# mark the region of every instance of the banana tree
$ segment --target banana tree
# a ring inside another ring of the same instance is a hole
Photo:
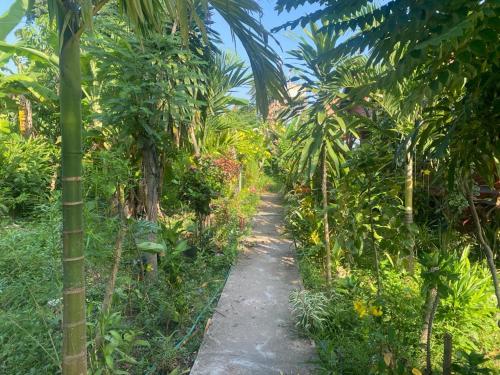
[[[0,15],[0,41],[4,41],[7,37],[19,24],[23,18],[28,8],[29,0],[14,0],[8,10],[3,14]]]
[[[30,66],[26,67],[18,58],[20,56],[29,58],[34,61],[41,61],[49,64],[53,66],[57,66],[57,59],[38,50],[29,48],[19,44],[11,44],[6,41],[7,36],[14,31],[21,21],[28,7],[28,0],[18,0],[13,2],[11,6],[4,14],[0,15],[0,97],[8,104],[12,107],[18,107],[19,129],[22,135],[27,136],[31,135],[32,131],[32,113],[31,98],[42,102],[47,101],[53,102],[57,97],[53,90],[49,89],[38,82],[38,74],[32,70]],[[6,74],[1,74],[3,70]],[[17,69],[13,68],[14,64]]]

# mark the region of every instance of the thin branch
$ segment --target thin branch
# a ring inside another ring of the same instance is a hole
[[[500,291],[494,259],[494,255],[492,250],[484,236],[483,231],[473,198],[473,194],[471,189],[466,189],[466,194],[475,225],[478,239],[485,252],[489,269],[493,280],[494,288],[497,301],[497,307],[500,308]]]
[[[115,286],[120,264],[122,253],[122,246],[126,231],[126,225],[124,221],[124,216],[123,212],[124,206],[124,199],[121,186],[118,183],[117,189],[118,209],[119,213],[120,225],[119,231],[117,235],[114,253],[114,260],[111,274],[107,284],[106,290],[103,301],[101,311],[102,316],[106,316],[110,312],[112,300],[114,294]],[[103,343],[103,338],[100,330],[98,330],[95,339],[95,346],[98,351]]]

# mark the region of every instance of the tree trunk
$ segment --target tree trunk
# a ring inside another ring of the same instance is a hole
[[[238,182],[238,192],[239,194],[242,190],[243,186],[243,164],[241,164],[239,169]]]
[[[196,137],[194,123],[190,125],[189,126],[188,131],[190,136],[192,145],[193,145],[194,153],[196,158],[200,158],[201,154],[201,153],[198,142]]]
[[[325,264],[326,268],[326,280],[329,285],[332,279],[331,270],[331,250],[329,234],[329,228],[328,205],[328,199],[327,180],[328,176],[327,163],[326,155],[327,156],[326,148],[324,148],[323,153],[323,159],[322,182],[322,186],[323,208],[324,231],[325,251],[325,256],[326,260]]]
[[[179,128],[178,128],[174,125],[172,125],[172,133],[174,140],[175,146],[176,144],[176,149],[179,150],[181,146],[180,144],[181,142],[181,137]]]
[[[439,304],[439,295],[436,289],[436,294],[434,299],[430,313],[430,316],[427,329],[426,352],[426,369],[425,374],[430,375],[432,374],[431,351],[431,347],[432,331],[434,318]]]
[[[142,161],[143,167],[143,178],[145,194],[145,200],[144,205],[147,220],[153,223],[157,223],[159,215],[159,186],[160,170],[158,153],[155,145],[150,140],[144,144]],[[157,273],[157,267],[158,263],[156,254],[144,253],[143,256],[146,273],[146,278],[154,278]],[[148,240],[155,243],[157,239],[156,233],[152,232],[149,236]]]
[[[77,23],[73,21],[69,13],[74,11],[63,7],[65,11],[58,20],[60,43],[60,116],[62,136],[62,194],[63,216],[63,351],[62,371],[64,375],[87,375],[85,287],[84,252],[83,241],[83,207],[82,184],[82,141],[81,96],[80,48],[79,35],[75,34],[78,29]],[[69,25],[66,17],[70,17]]]
[[[495,264],[493,251],[489,245],[487,240],[484,236],[483,232],[477,211],[474,203],[472,191],[469,189],[467,189],[467,198],[472,214],[476,229],[478,239],[480,243],[484,250],[487,259],[487,263],[491,274],[497,301],[497,308],[500,309],[500,290],[498,281],[496,268]],[[500,327],[500,320],[498,324]]]
[[[450,333],[446,332],[444,335],[444,341],[443,362],[443,375],[452,375],[452,336]]]
[[[410,143],[408,143],[407,148],[406,160],[405,173],[405,223],[409,229],[409,233],[411,233],[411,226],[414,222],[413,213],[413,190],[414,186],[413,181],[413,156],[410,149]],[[414,272],[415,256],[414,254],[413,235],[411,235],[412,239],[412,242],[409,249],[410,255],[409,253],[408,271],[412,276]]]
[[[99,99],[100,95],[99,94],[100,88],[99,90],[98,72],[97,63],[94,61],[90,61],[89,65],[90,67],[90,71],[92,79],[91,102],[91,109],[94,116],[93,119],[93,126],[96,130],[102,128],[102,121],[96,115],[102,115],[102,110]]]
[[[32,106],[30,100],[25,97],[24,95],[20,95],[18,101],[19,99],[19,128],[21,135],[25,138],[29,138],[33,133],[33,127]]]
[[[422,328],[420,340],[420,342],[424,346],[427,342],[428,328],[430,323],[433,304],[435,299],[437,295],[437,289],[438,288],[434,287],[427,291],[426,298],[425,307],[424,320],[424,324]]]

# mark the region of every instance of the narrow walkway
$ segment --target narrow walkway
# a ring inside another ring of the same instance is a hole
[[[310,361],[314,358],[315,350],[309,340],[299,337],[290,314],[288,299],[290,290],[300,287],[300,278],[296,267],[291,243],[281,235],[282,217],[282,209],[279,198],[276,194],[263,194],[259,213],[254,220],[253,234],[247,241],[246,250],[240,256],[229,277],[191,372],[191,375],[233,375],[246,374],[259,375],[264,374],[303,375],[312,373]]]

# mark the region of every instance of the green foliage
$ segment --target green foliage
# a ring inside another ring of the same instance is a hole
[[[290,297],[290,301],[293,313],[296,317],[297,321],[297,325],[310,334],[316,331],[322,331],[328,315],[326,310],[327,300],[326,296],[321,293],[316,293],[305,290],[300,291],[296,290],[291,292]]]
[[[246,164],[254,161],[260,161],[266,158],[267,152],[265,145],[265,138],[263,134],[266,125],[259,120],[254,110],[250,108],[244,108],[237,111],[230,111],[215,117],[209,117],[207,121],[200,131],[200,144],[202,151],[208,154],[227,156],[236,153],[235,157]]]
[[[39,220],[15,223],[2,220],[0,229],[0,372],[15,374],[58,373],[59,357],[61,341],[60,321],[62,300],[60,295],[61,283],[60,266],[59,262],[60,256],[61,242],[59,230],[60,218],[57,205],[53,204],[39,206],[38,213]],[[23,260],[29,259],[29,267]]]
[[[210,214],[211,210],[210,205],[215,198],[219,197],[224,187],[224,179],[221,170],[214,164],[212,160],[208,158],[200,159],[194,166],[193,164],[183,176],[180,182],[180,199],[188,205],[196,213],[202,217]]]
[[[91,200],[109,202],[115,197],[116,191],[118,186],[125,186],[128,188],[134,185],[135,182],[133,174],[134,170],[127,159],[123,158],[123,152],[119,149],[113,150],[98,150],[92,153],[87,154],[83,160],[86,197],[87,200]]]
[[[7,36],[21,21],[28,7],[28,0],[15,0],[8,9],[5,13],[0,15],[0,41],[5,40]]]
[[[198,54],[182,47],[181,41],[177,36],[169,34],[151,34],[146,38],[139,38],[132,33],[120,30],[125,26],[118,19],[110,18],[105,23],[96,25],[104,31],[88,41],[88,51],[99,60],[100,64],[95,78],[103,81],[101,92],[103,113],[99,116],[112,132],[119,131],[118,136],[126,143],[130,143],[130,137],[137,142],[139,150],[152,145],[162,148],[170,143],[169,134],[174,126],[181,126],[188,121],[196,99],[189,94],[189,90],[201,83],[202,76],[200,68],[203,63]]]
[[[435,0],[420,4],[405,0],[376,4],[366,0],[350,2],[333,1],[314,1],[321,5],[319,10],[282,26],[295,27],[320,20],[329,22],[321,31],[333,35],[352,34],[322,55],[319,61],[328,61],[355,55],[366,50],[370,51],[367,65],[371,68],[381,64],[392,67],[375,77],[373,86],[380,88],[395,88],[410,77],[416,84],[411,94],[411,103],[416,106],[426,102],[425,114],[429,117],[415,130],[414,137],[418,137],[429,154],[441,158],[450,157],[449,180],[454,181],[456,173],[467,173],[472,166],[492,185],[492,175],[498,174],[498,134],[492,132],[490,124],[498,122],[498,70],[499,43],[498,20],[499,6],[496,1],[473,2],[449,0],[445,1]],[[280,11],[303,5],[304,1],[280,0],[275,7]],[[475,151],[468,147],[471,138],[478,146]]]
[[[326,294],[322,286],[323,278],[318,278],[316,282],[310,279],[305,280],[306,284],[314,289],[307,291],[296,291],[290,297],[298,319],[297,323],[318,342],[319,350],[319,373],[332,374],[352,373],[357,374],[377,374],[382,373],[403,374],[410,373],[413,368],[421,369],[422,350],[419,341],[422,318],[420,307],[425,302],[419,295],[422,279],[402,275],[391,267],[385,266],[383,274],[383,293],[377,295],[373,276],[367,274],[366,270],[360,269],[345,277],[338,278]],[[466,353],[488,352],[494,349],[498,334],[495,330],[494,303],[491,298],[491,289],[481,303],[488,307],[481,314],[476,304],[462,303],[459,308],[460,312],[452,317],[449,313],[449,304],[457,300],[451,295],[462,293],[463,287],[453,284],[450,296],[443,300],[442,312],[437,315],[435,325],[435,334],[439,343],[433,346],[432,354],[436,364],[440,363],[442,353],[441,338],[444,332],[452,332],[455,346],[454,359],[458,363],[474,363],[466,360]],[[462,268],[466,262],[455,259],[452,267],[461,269],[458,280],[476,278],[488,271],[482,266],[473,272]],[[484,372],[493,371],[494,363],[490,360],[484,360],[481,364],[486,365]],[[480,345],[475,348],[470,345],[480,341]],[[472,329],[474,322],[480,323]]]
[[[41,138],[35,138],[25,139],[20,136],[13,134],[0,137],[0,202],[10,211],[20,213],[21,210],[28,212],[32,211],[36,206],[47,201],[51,188],[54,183],[56,169],[55,164],[57,154],[56,149]]]
[[[226,198],[218,200],[212,226],[205,231],[203,242],[194,241],[190,214],[179,212],[173,217],[166,217],[153,229],[157,231],[158,241],[166,250],[160,261],[158,279],[151,285],[141,281],[136,240],[152,231],[151,224],[140,222],[127,224],[129,229],[123,243],[123,252],[110,314],[102,316],[101,311],[102,298],[113,260],[112,254],[119,222],[108,213],[107,204],[88,204],[85,209],[86,229],[86,248],[88,277],[86,283],[88,306],[88,338],[89,362],[92,373],[115,374],[122,372],[144,374],[168,373],[175,370],[184,371],[190,367],[193,356],[201,342],[203,330],[196,330],[181,348],[176,347],[208,303],[219,290],[237,254],[239,241],[246,228],[241,228],[240,216],[245,218],[255,211],[259,196],[246,190],[232,200]],[[11,374],[59,373],[62,302],[60,295],[61,283],[60,255],[61,251],[59,197],[56,193],[50,203],[39,206],[36,219],[30,218],[14,221],[3,219],[0,228],[0,372]],[[102,351],[95,348],[94,337],[99,330],[104,340]],[[204,327],[213,306],[209,306],[197,326]],[[30,259],[29,266],[21,259]],[[194,245],[197,251],[190,251]]]

